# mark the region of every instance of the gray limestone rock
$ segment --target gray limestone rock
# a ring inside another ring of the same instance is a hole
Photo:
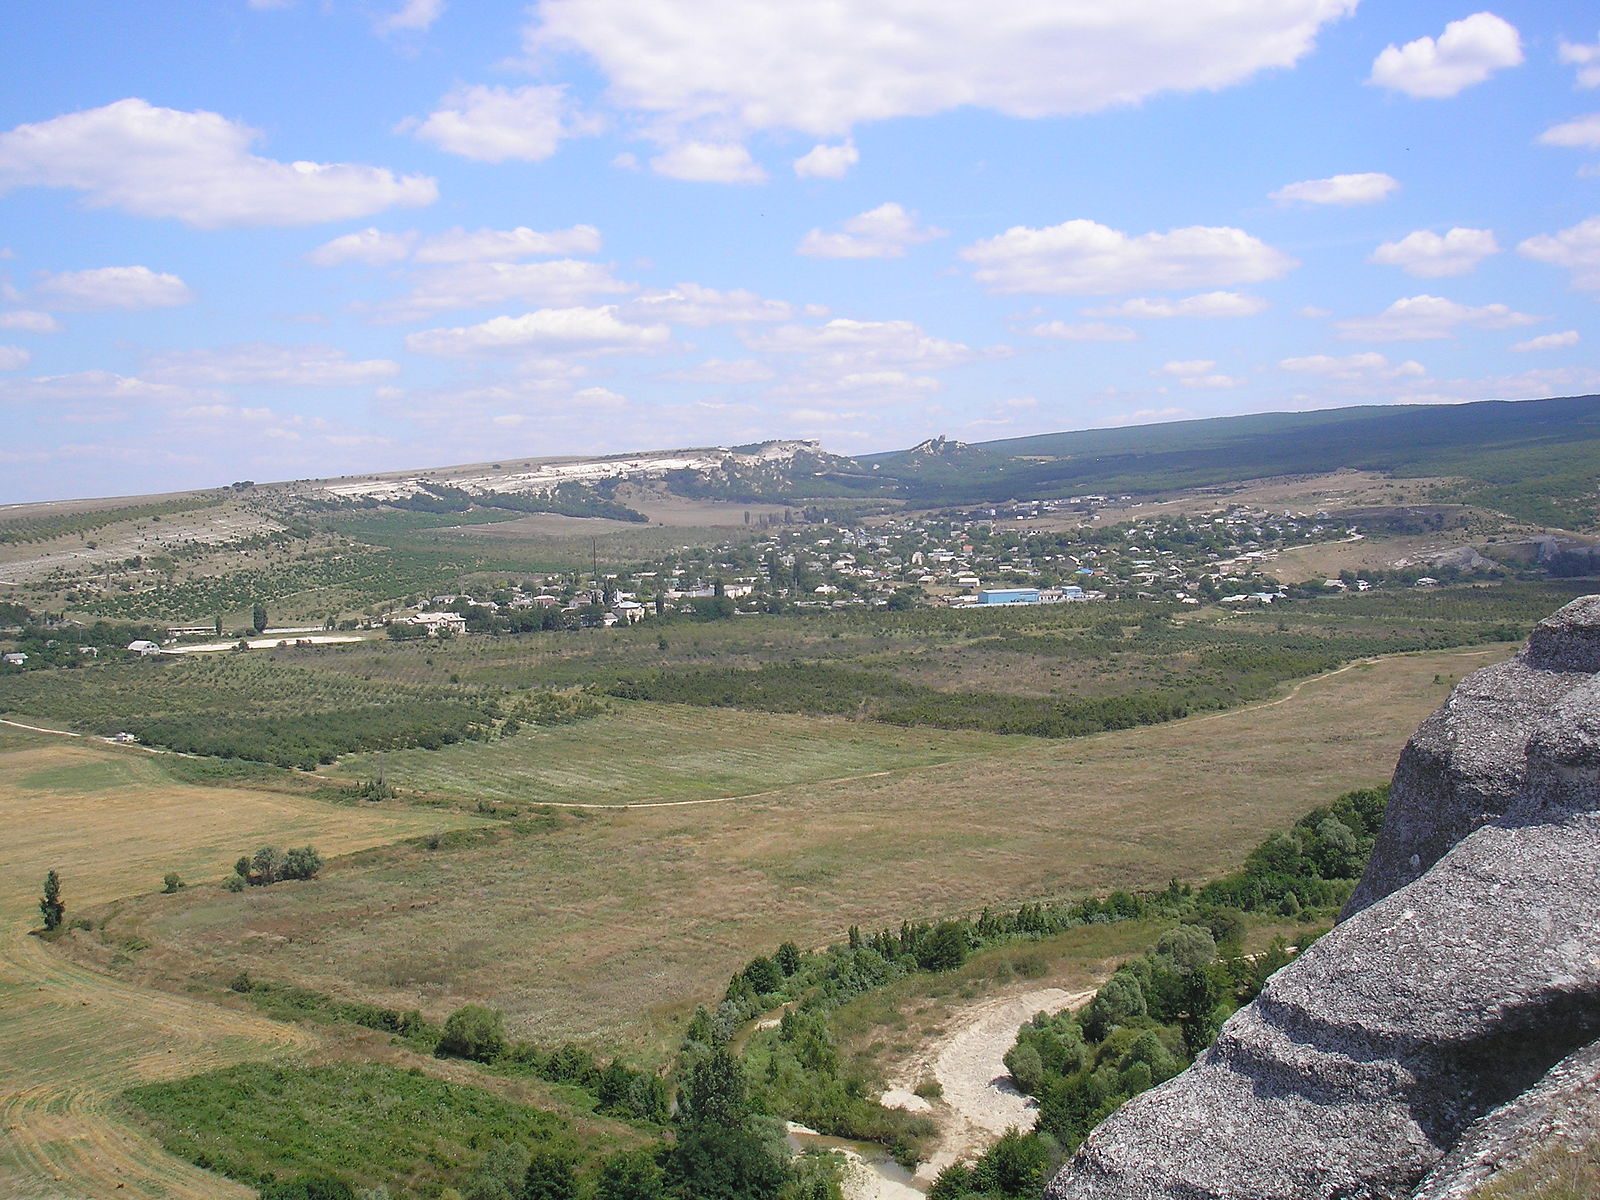
[[[1600,597],[1586,597],[1541,623],[1526,649],[1513,661],[1473,674],[1420,729],[1400,758],[1383,835],[1345,921],[1270,981],[1258,1000],[1229,1019],[1214,1045],[1189,1071],[1132,1101],[1097,1129],[1046,1190],[1051,1200],[1393,1200],[1407,1196],[1485,1114],[1513,1102],[1562,1060],[1600,1037],[1600,679]]]

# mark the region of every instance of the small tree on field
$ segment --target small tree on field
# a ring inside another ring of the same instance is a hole
[[[267,885],[277,881],[283,877],[285,858],[283,851],[275,847],[261,847],[250,860],[250,881],[262,885]]]
[[[500,1011],[479,1005],[466,1005],[452,1013],[447,1019],[442,1036],[436,1047],[436,1053],[442,1056],[462,1057],[485,1062],[491,1061],[504,1052],[506,1044],[503,1016]]]
[[[323,865],[323,859],[314,848],[307,846],[288,850],[286,854],[283,869],[283,878],[307,880],[314,878]]]
[[[43,887],[43,893],[39,906],[46,931],[54,931],[63,923],[66,906],[61,899],[60,878],[56,870],[51,869],[47,874]]]
[[[186,886],[177,872],[173,871],[165,874],[163,881],[163,893],[168,894],[173,894]]]
[[[268,618],[265,606],[258,602],[252,608],[252,629],[257,634],[262,633],[267,626]]]

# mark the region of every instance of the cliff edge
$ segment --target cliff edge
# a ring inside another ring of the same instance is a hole
[[[1600,1037],[1600,595],[1574,601],[1544,621],[1514,660],[1469,675],[1411,739],[1397,765],[1388,812],[1370,864],[1339,925],[1272,979],[1256,1001],[1234,1015],[1192,1069],[1127,1104],[1099,1127],[1045,1190],[1049,1200],[1393,1200],[1412,1196],[1432,1170],[1479,1159],[1473,1141],[1493,1143],[1493,1130],[1513,1128],[1518,1098],[1548,1093]],[[1444,1180],[1436,1174],[1429,1195],[1443,1195]]]

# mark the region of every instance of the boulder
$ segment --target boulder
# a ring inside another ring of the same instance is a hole
[[[1600,597],[1586,597],[1545,620],[1515,660],[1470,675],[1416,733],[1397,764],[1388,817],[1366,874],[1339,925],[1270,981],[1259,998],[1227,1021],[1216,1042],[1189,1071],[1131,1101],[1098,1128],[1046,1189],[1051,1200],[1392,1200],[1409,1196],[1452,1150],[1468,1154],[1469,1132],[1538,1086],[1553,1069],[1600,1037]]]

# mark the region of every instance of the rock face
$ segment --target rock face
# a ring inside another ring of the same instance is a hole
[[[1495,1145],[1491,1129],[1515,1129],[1518,1097],[1542,1095],[1591,1058],[1600,1030],[1600,595],[1575,601],[1541,624],[1517,658],[1469,676],[1415,734],[1397,765],[1388,814],[1371,862],[1339,926],[1271,980],[1257,1001],[1228,1020],[1215,1044],[1189,1071],[1134,1100],[1100,1126],[1046,1190],[1050,1200],[1392,1200],[1409,1196],[1451,1151],[1470,1166],[1475,1138]],[[1441,1198],[1449,1173],[1430,1183]]]

